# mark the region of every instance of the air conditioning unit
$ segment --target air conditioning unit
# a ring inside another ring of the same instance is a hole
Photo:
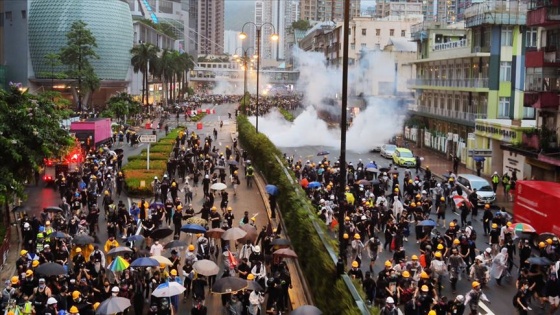
[[[474,52],[477,53],[479,53],[481,51],[481,47],[479,46],[475,46],[474,48]]]

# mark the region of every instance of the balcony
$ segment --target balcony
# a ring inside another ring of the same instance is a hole
[[[436,116],[443,117],[456,120],[472,122],[474,123],[476,119],[487,119],[487,113],[472,113],[461,111],[450,110],[446,109],[427,106],[413,105],[414,106],[409,106],[409,110],[415,112]]]
[[[533,92],[526,91],[524,94],[524,106],[537,108],[541,109],[545,108],[550,109],[558,109],[560,102],[559,94],[556,92],[537,92],[531,93]]]
[[[461,48],[468,47],[468,43],[467,39],[461,39],[463,40],[449,42],[445,43],[441,43],[433,45],[432,50],[433,51],[441,51],[445,50]]]
[[[407,81],[408,87],[410,88],[421,87],[425,87],[427,86],[437,88],[435,87],[452,88],[478,89],[488,89],[488,78],[484,78],[456,79],[424,79],[420,78],[418,79],[412,79]]]
[[[553,25],[560,24],[560,8],[557,6],[546,6],[533,9],[527,12],[527,26],[530,27],[538,27],[536,26],[544,27]]]
[[[560,52],[555,50],[556,48],[549,47],[545,47],[540,50],[536,51],[532,51],[526,50],[526,59],[525,66],[529,68],[557,67],[560,67]]]
[[[527,5],[523,0],[515,1],[509,1],[491,0],[473,4],[465,10],[464,15],[466,19],[465,24],[467,28],[474,27],[486,24],[505,25],[526,25]]]

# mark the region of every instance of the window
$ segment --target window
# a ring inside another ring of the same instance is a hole
[[[501,46],[512,46],[513,44],[513,28],[510,26],[502,26],[501,35]]]
[[[526,47],[537,47],[537,37],[538,33],[537,31],[537,27],[530,27],[532,28],[528,28],[526,32]]]
[[[523,110],[523,119],[535,119],[535,108],[533,107],[524,107]]]
[[[22,10],[21,13],[22,19],[26,19],[27,15],[26,10]]]
[[[394,29],[390,29],[390,36],[394,36],[394,32],[395,30]]]
[[[406,30],[401,30],[401,37],[405,37],[406,35]]]
[[[500,65],[500,81],[504,81],[508,82],[511,81],[511,62],[501,62]]]
[[[366,36],[367,32],[367,29],[366,28],[362,28],[361,32],[362,30],[362,35],[365,36]]]
[[[362,43],[361,45],[361,49],[363,50],[367,48],[367,44],[366,43]]]
[[[376,36],[380,36],[381,34],[381,29],[376,29]]]
[[[355,43],[353,43],[349,46],[352,46],[350,48],[351,50],[355,50]]]
[[[6,11],[5,14],[5,18],[6,20],[11,22],[12,20],[12,12],[10,11]]]
[[[510,98],[508,97],[500,97],[499,100],[498,109],[498,113],[497,118],[501,118],[501,119],[510,117]]]

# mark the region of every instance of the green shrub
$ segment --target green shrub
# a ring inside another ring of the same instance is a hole
[[[323,224],[314,213],[307,210],[312,205],[299,185],[293,185],[284,174],[284,166],[277,162],[276,157],[282,157],[281,153],[263,133],[256,134],[255,129],[245,116],[237,117],[239,136],[239,140],[244,149],[248,151],[251,158],[270,184],[276,185],[279,189],[279,195],[277,199],[293,246],[298,255],[302,268],[311,290],[316,298],[314,300],[317,307],[324,311],[328,310],[328,314],[343,314],[350,315],[361,314],[343,280],[336,274],[336,267],[318,235],[314,230],[313,221]]]
[[[167,161],[169,157],[169,154],[161,152],[157,152],[155,153],[151,151],[150,152],[150,160],[152,161],[159,160],[163,160]],[[145,150],[138,155],[130,156],[129,155],[128,160],[129,162],[137,160],[146,160],[147,158],[147,151]]]
[[[206,112],[202,112],[198,114],[192,117],[191,116],[191,121],[195,122],[199,122],[201,120],[207,115]]]
[[[125,185],[128,196],[135,197],[149,196],[152,195],[152,190],[151,183],[156,175],[161,179],[164,173],[161,169],[139,170],[134,170],[131,169],[127,170],[123,170],[125,178]],[[141,187],[142,180],[145,186]]]
[[[170,144],[162,144],[158,143],[154,145],[151,145],[150,149],[150,153],[168,153],[173,151],[173,148],[174,146]]]
[[[147,160],[145,159],[138,159],[136,160],[130,161],[121,169],[126,170],[132,170],[130,169],[139,170],[146,169],[147,165]],[[150,159],[150,169],[166,169],[167,162],[163,160],[154,160]]]
[[[282,108],[278,108],[279,111],[287,121],[293,122],[295,118],[293,114],[286,110]]]

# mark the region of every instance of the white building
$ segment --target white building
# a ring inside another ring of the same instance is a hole
[[[243,42],[239,37],[240,32],[238,31],[231,30],[227,30],[225,31],[224,32],[224,53],[227,54],[231,55],[240,54],[240,51],[243,44]]]

